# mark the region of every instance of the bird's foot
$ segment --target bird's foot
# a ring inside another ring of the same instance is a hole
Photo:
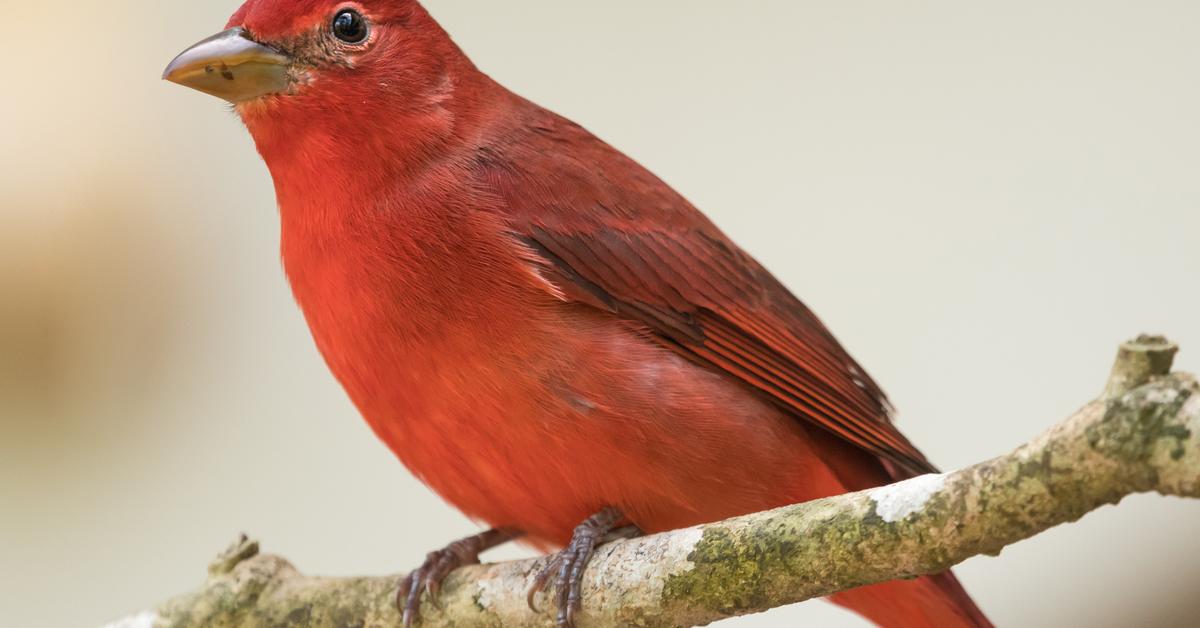
[[[527,601],[531,609],[539,613],[534,602],[535,595],[544,590],[553,577],[557,612],[557,625],[562,628],[573,628],[582,600],[581,594],[583,574],[598,545],[620,538],[629,538],[641,535],[641,531],[635,526],[615,528],[624,516],[618,509],[609,507],[586,520],[576,528],[569,544],[553,558],[549,564],[538,574],[527,595]]]
[[[433,604],[440,608],[438,596],[442,582],[451,572],[460,567],[479,563],[479,555],[483,552],[522,535],[520,531],[509,528],[499,528],[457,541],[440,550],[430,552],[422,566],[401,579],[396,598],[396,605],[403,614],[403,623],[405,628],[412,628],[419,620],[421,597],[422,593],[427,591]]]

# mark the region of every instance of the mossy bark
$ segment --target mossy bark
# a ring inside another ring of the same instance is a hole
[[[1176,348],[1164,339],[1144,337],[1123,346],[1104,396],[1045,434],[1010,454],[950,474],[923,477],[879,489],[834,497],[685,530],[615,543],[601,548],[585,574],[583,626],[691,626],[756,612],[877,582],[939,572],[978,554],[998,555],[1003,548],[1135,493],[1152,492],[1200,499],[1200,385],[1191,374],[1168,374]],[[397,577],[332,579],[303,576],[282,558],[257,554],[257,544],[242,538],[211,565],[209,579],[200,589],[129,620],[121,626],[224,627],[393,627],[401,624],[393,604]],[[423,600],[424,626],[552,626],[550,613],[536,614],[526,606],[525,593],[545,559],[461,568],[446,580],[439,609]]]

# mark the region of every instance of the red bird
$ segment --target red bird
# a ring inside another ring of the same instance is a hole
[[[445,574],[489,548],[518,537],[539,548],[566,547],[540,583],[555,580],[560,624],[571,625],[579,605],[577,576],[597,541],[619,528],[652,533],[872,487],[934,469],[893,425],[884,395],[810,310],[676,191],[589,131],[512,93],[478,70],[416,0],[250,0],[233,15],[225,31],[185,51],[168,68],[164,77],[234,102],[273,177],[281,215],[282,260],[321,354],[375,432],[415,474],[457,508],[495,529],[436,553],[401,585],[406,623],[414,620],[422,590],[435,591]],[[950,573],[842,592],[831,599],[884,626],[990,626]]]

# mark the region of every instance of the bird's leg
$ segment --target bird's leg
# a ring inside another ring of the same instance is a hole
[[[436,607],[441,584],[445,577],[459,567],[480,563],[478,554],[524,535],[521,531],[513,528],[498,528],[470,537],[456,541],[442,549],[428,553],[423,565],[401,579],[396,598],[397,607],[403,614],[403,621],[405,628],[410,628],[419,620],[420,602],[423,591],[428,591],[431,600]]]
[[[635,526],[615,527],[625,517],[618,509],[610,507],[591,517],[575,528],[571,541],[537,576],[527,595],[527,601],[531,609],[537,612],[533,597],[539,592],[543,591],[553,576],[556,595],[557,625],[566,628],[574,626],[575,618],[581,606],[581,590],[584,571],[598,545],[614,540],[639,536],[643,533]]]
[[[637,525],[628,525],[613,529],[601,539],[598,545],[601,546],[620,540],[632,539],[644,536],[645,533]]]

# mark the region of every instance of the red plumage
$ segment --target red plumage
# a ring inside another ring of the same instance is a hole
[[[562,546],[581,519],[612,505],[649,533],[865,488],[933,469],[891,422],[884,394],[802,303],[667,184],[580,127],[514,95],[478,71],[415,1],[395,0],[361,3],[373,27],[369,45],[348,64],[314,64],[292,93],[265,97],[237,107],[274,177],[281,212],[283,264],[320,350],[375,432],[415,474],[465,514],[493,525],[519,528],[540,547]],[[859,589],[832,598],[884,626],[988,626],[951,574]],[[343,2],[252,0],[230,19],[257,39],[287,51],[322,27]]]

